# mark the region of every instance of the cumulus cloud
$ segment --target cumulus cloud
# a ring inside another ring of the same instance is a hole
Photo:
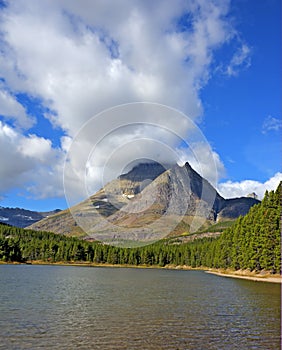
[[[83,127],[73,140],[68,153],[68,160],[65,172],[65,185],[70,191],[72,196],[76,193],[86,197],[96,191],[112,179],[120,175],[129,163],[136,164],[135,160],[144,158],[153,160],[162,163],[165,167],[176,164],[180,158],[177,146],[183,142],[196,153],[201,153],[196,146],[200,143],[206,144],[208,150],[208,142],[194,122],[178,111],[163,105],[148,103],[131,103],[108,110],[93,118]],[[88,188],[88,193],[85,192],[85,180]],[[217,169],[211,168],[215,174]],[[202,157],[198,155],[198,161]],[[189,135],[187,141],[187,131]]]
[[[29,128],[34,124],[35,120],[30,116],[28,116],[23,106],[17,101],[15,97],[11,95],[8,91],[5,91],[5,89],[1,89],[1,83],[0,86],[0,114],[3,118],[7,120],[11,120],[16,127],[28,129]]]
[[[278,172],[272,177],[270,179],[263,183],[257,181],[251,180],[245,180],[240,182],[236,182],[228,181],[224,183],[220,183],[218,186],[219,193],[226,198],[230,198],[246,196],[251,193],[256,193],[259,199],[262,199],[266,190],[270,191],[271,190],[276,190],[277,187],[282,179],[282,173]]]
[[[1,165],[0,170],[0,192],[5,193],[6,191],[15,187],[33,191],[37,198],[57,195],[62,195],[62,182],[56,186],[56,183],[61,181],[60,173],[62,172],[63,156],[60,151],[56,152],[52,147],[50,141],[35,135],[24,136],[14,130],[9,126],[0,121],[0,148],[5,151],[0,153],[0,161]],[[58,157],[62,160],[58,162]],[[58,168],[61,163],[61,169]],[[52,191],[49,190],[52,186]],[[52,164],[55,164],[54,168]]]
[[[208,67],[212,60],[212,50],[227,41],[229,26],[224,17],[228,10],[227,6],[219,2],[186,2],[178,0],[171,6],[171,1],[155,1],[151,3],[142,1],[126,1],[113,2],[88,1],[82,6],[74,1],[20,1],[10,2],[1,19],[3,36],[4,54],[0,63],[6,82],[15,89],[39,96],[49,108],[55,112],[50,120],[73,135],[86,120],[108,107],[131,101],[150,101],[167,104],[185,111],[192,118],[199,116],[202,111],[198,91],[209,78]],[[188,13],[192,16],[190,30],[178,30],[177,23],[183,14]]]
[[[21,168],[18,173],[25,176],[14,175],[9,179],[5,177],[12,172],[12,163],[6,169],[11,169],[6,176],[3,172],[2,190],[24,182],[33,171],[33,185],[27,188],[34,193],[42,191],[40,179],[49,173],[49,183],[53,178],[54,186],[45,186],[45,193],[59,193],[60,181],[55,180],[62,168],[62,158],[77,133],[90,118],[108,108],[130,102],[145,101],[169,105],[182,111],[193,121],[203,113],[199,92],[209,80],[215,50],[234,38],[234,28],[228,19],[229,1],[174,0],[137,1],[127,0],[114,1],[84,0],[83,5],[73,0],[18,0],[5,2],[6,6],[1,9],[0,20],[1,41],[0,68],[3,84],[1,100],[5,109],[2,114],[17,121],[19,126],[27,128],[34,122],[14,97],[18,93],[27,94],[40,100],[43,108],[49,110],[45,115],[56,128],[60,128],[66,136],[61,139],[61,150],[53,149],[50,141],[37,135],[25,136],[18,131],[10,129],[10,134],[14,131],[14,141],[6,135],[5,142],[11,146],[7,153]],[[70,161],[78,167],[77,176],[83,175],[87,169],[95,186],[99,186],[98,175],[105,158],[114,148],[119,150],[118,157],[112,157],[112,162],[120,161],[116,169],[132,158],[142,156],[138,147],[134,147],[134,139],[147,139],[147,144],[142,147],[147,157],[163,159],[168,154],[166,149],[156,151],[156,141],[176,150],[181,148],[173,135],[162,128],[141,124],[124,128],[115,128],[115,118],[106,125],[109,130],[114,129],[113,133],[97,146],[95,165],[84,159],[79,151],[84,146],[91,150],[94,146],[89,135],[83,140]],[[250,51],[245,43],[235,53],[230,63],[229,74],[234,75],[240,67],[247,65]],[[209,171],[207,156],[211,156],[221,174],[225,170],[217,152],[205,152],[200,167],[196,168],[213,183],[216,179]],[[168,120],[167,127],[180,132],[183,139],[189,137],[189,128],[183,118],[180,124],[175,120]],[[101,119],[92,130],[100,130],[103,135],[105,123]],[[126,142],[131,144],[131,154],[127,148],[119,147]],[[130,125],[134,120],[134,115],[129,115],[127,119]],[[75,186],[77,182],[75,177],[68,180]]]

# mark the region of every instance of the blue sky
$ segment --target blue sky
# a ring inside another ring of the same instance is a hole
[[[227,171],[227,177],[232,180],[256,179],[260,181],[265,181],[274,173],[281,170],[281,27],[281,4],[277,1],[237,1],[232,7],[236,16],[237,27],[248,44],[251,50],[249,67],[241,71],[238,75],[228,79],[221,77],[211,80],[204,90],[202,96],[205,106],[205,112],[204,131],[207,137],[214,145],[223,158]],[[274,117],[275,119],[276,127],[270,125]],[[216,118],[215,123],[212,118]]]
[[[261,197],[266,189],[274,189],[282,178],[281,163],[281,0],[202,1],[198,0],[131,1],[127,0],[85,2],[84,8],[75,1],[19,0],[15,2],[5,0],[0,10],[0,144],[1,148],[0,193],[0,206],[21,207],[34,210],[48,210],[66,207],[63,182],[72,184],[74,192],[79,191],[74,180],[67,176],[63,177],[64,161],[75,137],[83,125],[90,125],[91,118],[107,109],[122,104],[143,101],[167,105],[180,111],[194,121],[205,137],[205,142],[212,148],[212,157],[199,159],[196,169],[212,182],[213,176],[211,162],[217,166],[219,192],[226,197],[242,196],[254,191]],[[181,156],[181,160],[190,160],[189,152],[161,129],[147,127],[114,130],[111,137],[105,136],[94,152],[95,167],[88,163],[93,190],[100,188],[103,167],[112,151],[130,143],[134,137],[153,139],[162,142]],[[136,155],[132,146],[119,156],[109,173],[114,179],[117,168],[124,168]],[[91,123],[94,132],[108,122],[106,130],[112,132],[114,124],[104,115]],[[81,163],[82,156],[74,151],[71,161],[82,178],[85,173],[85,163]],[[165,152],[156,150],[149,142],[145,154],[153,159],[159,154],[161,162],[165,160]],[[176,131],[185,132],[185,124],[175,125]],[[81,145],[89,144],[92,140],[80,138]],[[132,126],[133,121],[129,115],[126,122]],[[188,137],[181,144],[189,143]]]

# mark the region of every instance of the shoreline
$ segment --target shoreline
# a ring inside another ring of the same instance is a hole
[[[67,266],[86,267],[125,268],[150,269],[160,269],[177,270],[196,271],[198,270],[203,271],[206,273],[217,275],[222,277],[242,279],[258,282],[278,283],[282,284],[282,276],[277,274],[271,275],[270,271],[263,271],[259,273],[252,272],[248,270],[240,270],[236,271],[231,269],[217,269],[205,267],[193,267],[185,265],[167,265],[163,266],[153,265],[142,265],[120,264],[95,263],[79,262],[49,262],[37,260],[32,261],[28,261],[24,263],[16,262],[0,262],[0,264],[11,265],[42,265]]]
[[[152,269],[160,269],[183,270],[200,270],[202,271],[208,269],[204,267],[196,267],[194,268],[190,266],[184,265],[167,265],[163,266],[155,265],[146,265],[142,264],[138,265],[128,264],[116,264],[104,263],[78,262],[80,261],[74,262],[65,262],[61,261],[55,262],[48,262],[40,260],[32,260],[34,261],[20,262],[6,262],[0,261],[0,266],[1,264],[8,265],[44,265],[67,266],[90,267],[106,267],[125,268],[129,268]]]
[[[281,284],[282,282],[282,276],[277,274],[273,275],[272,275],[268,272],[263,273],[265,274],[257,273],[253,273],[247,270],[240,270],[236,271],[227,269],[228,270],[212,269],[206,269],[205,272],[211,274],[217,275],[222,277],[233,278],[249,280],[257,282],[279,283]]]

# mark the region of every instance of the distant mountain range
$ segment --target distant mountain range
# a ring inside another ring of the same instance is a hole
[[[202,178],[187,162],[184,166],[172,165],[166,170],[163,166],[155,162],[138,164],[129,172],[110,182],[106,186],[84,201],[71,208],[47,217],[28,226],[33,229],[50,231],[61,234],[87,236],[88,239],[96,239],[115,244],[122,240],[149,242],[165,237],[194,232],[201,227],[206,227],[216,222],[230,220],[246,214],[253,205],[259,203],[257,199],[249,197],[245,197],[230,199],[224,199],[206,179]]]
[[[0,205],[0,222],[19,227],[24,228],[31,225],[36,222],[56,213],[60,212],[60,208],[53,211],[46,212],[42,212],[32,211],[20,208],[15,208],[1,207]]]

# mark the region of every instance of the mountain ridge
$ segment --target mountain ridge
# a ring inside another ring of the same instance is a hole
[[[0,221],[1,223],[5,223],[14,226],[24,228],[29,226],[34,223],[39,221],[48,216],[52,215],[61,211],[60,209],[56,209],[52,211],[42,212],[29,210],[22,208],[18,208],[4,207],[0,206]]]
[[[247,213],[251,206],[260,201],[249,197],[243,197],[235,199],[224,199],[209,182],[200,175],[186,162],[184,166],[174,165],[167,169],[157,162],[139,164],[127,173],[121,175],[84,201],[67,210],[61,212],[33,224],[30,228],[38,230],[46,230],[61,234],[86,236],[91,239],[96,239],[109,242],[113,239],[118,242],[122,240],[152,241],[171,235],[178,235],[184,232],[194,232],[203,225],[214,223],[221,220],[229,220]]]

